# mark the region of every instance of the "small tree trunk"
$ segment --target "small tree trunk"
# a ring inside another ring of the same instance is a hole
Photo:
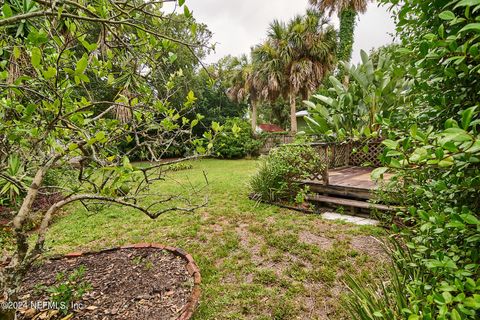
[[[44,166],[38,169],[19,210],[13,221],[13,229],[16,240],[16,249],[8,265],[0,270],[0,281],[1,299],[8,301],[16,301],[18,290],[18,286],[30,266],[31,261],[26,260],[27,253],[29,248],[28,240],[28,236],[24,229],[25,222],[27,221],[31,213],[33,204],[37,196],[40,187],[48,170],[58,159],[61,155],[56,155],[49,160]],[[4,310],[0,309],[0,320],[6,319],[15,319],[15,312],[13,312],[13,318],[11,310]]]
[[[296,107],[296,98],[294,94],[291,94],[290,97],[291,115],[291,133],[294,134],[297,132],[297,126]]]
[[[252,101],[251,103],[252,109],[251,120],[252,130],[253,134],[256,134],[257,122],[257,105],[255,101]]]

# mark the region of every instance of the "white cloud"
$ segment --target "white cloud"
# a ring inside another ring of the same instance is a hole
[[[297,14],[303,14],[308,6],[308,0],[243,0],[239,1],[213,0],[187,0],[186,4],[190,9],[197,21],[207,24],[209,28],[214,34],[213,41],[217,43],[216,52],[207,57],[206,62],[214,62],[227,54],[238,55],[249,52],[250,48],[264,39],[269,23],[275,19],[286,21]],[[379,8],[375,5],[371,4],[366,14],[361,16],[356,28],[353,60],[354,64],[360,60],[359,56],[360,48],[368,51],[374,47],[378,47],[391,42],[393,38],[388,34],[394,32],[394,24],[385,8]],[[333,18],[332,22],[338,26],[338,18]],[[166,6],[167,10],[173,7]]]

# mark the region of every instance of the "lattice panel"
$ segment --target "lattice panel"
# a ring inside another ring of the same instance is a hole
[[[342,144],[335,144],[333,150],[334,156],[333,154],[332,168],[343,167],[348,165],[350,156],[351,148],[350,144],[346,143]]]
[[[348,143],[343,144],[329,143],[318,143],[313,145],[319,154],[322,162],[327,164],[329,168],[334,168],[346,166],[349,164],[349,159],[351,147]]]
[[[349,164],[353,166],[370,166],[377,167],[382,165],[379,159],[384,150],[384,147],[381,141],[371,141],[367,142],[356,142],[352,143],[352,149]]]

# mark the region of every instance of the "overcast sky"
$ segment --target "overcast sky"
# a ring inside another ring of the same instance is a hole
[[[205,62],[211,63],[228,54],[236,56],[249,52],[251,47],[264,39],[269,24],[274,18],[286,21],[295,15],[304,13],[308,5],[308,0],[242,0],[238,1],[230,0],[186,0],[186,4],[192,12],[197,21],[207,24],[214,35],[212,40],[217,43],[216,52],[207,57]],[[355,40],[353,58],[354,64],[360,60],[359,56],[360,48],[368,52],[371,48],[378,47],[393,41],[390,35],[394,30],[394,24],[385,8],[379,8],[374,4],[370,4],[368,11],[365,15],[360,16],[355,33]],[[333,18],[332,22],[338,26],[338,19]],[[164,9],[171,10],[171,6]]]

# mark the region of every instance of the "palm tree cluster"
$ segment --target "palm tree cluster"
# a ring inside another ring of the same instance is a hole
[[[252,107],[252,129],[256,129],[256,109],[259,102],[273,103],[280,98],[288,99],[291,107],[291,129],[293,133],[297,131],[296,114],[296,101],[298,97],[307,98],[310,93],[316,90],[326,75],[334,69],[336,60],[337,33],[323,14],[317,11],[310,10],[304,15],[296,16],[287,23],[276,21],[272,22],[268,30],[267,39],[262,43],[252,48],[251,59],[242,57],[228,93],[230,98],[239,101],[248,100]]]

